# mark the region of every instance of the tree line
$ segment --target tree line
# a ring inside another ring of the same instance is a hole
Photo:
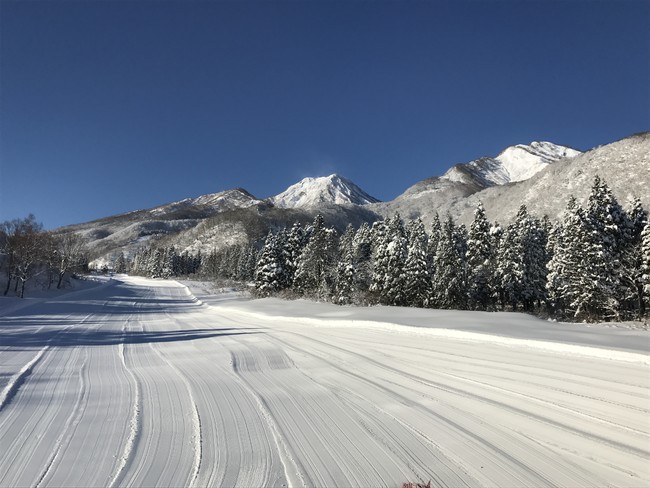
[[[31,214],[26,218],[7,221],[0,223],[0,268],[4,273],[6,280],[3,295],[8,295],[13,287],[13,293],[23,299],[27,283],[37,277],[43,277],[46,287],[51,288],[55,283],[57,289],[65,286],[65,279],[70,273],[86,271],[88,263],[84,240],[76,234],[58,234],[44,231],[42,224],[37,221],[35,215]]]
[[[482,205],[478,204],[471,227],[457,224],[451,216],[434,218],[428,232],[420,219],[404,222],[397,213],[393,218],[354,228],[350,225],[341,236],[318,215],[311,225],[294,224],[291,228],[269,233],[261,246],[234,246],[202,256],[179,255],[173,247],[141,250],[130,263],[133,273],[164,277],[196,273],[206,278],[253,282],[257,296],[301,296],[343,304],[376,304],[484,311],[519,310],[566,320],[587,321],[641,319],[646,316],[650,297],[650,227],[647,213],[638,198],[623,208],[605,182],[596,176],[587,204],[583,207],[571,196],[562,218],[557,222],[531,215],[523,204],[511,225],[503,226],[489,221]]]

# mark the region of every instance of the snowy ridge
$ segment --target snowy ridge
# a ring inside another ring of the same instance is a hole
[[[193,208],[200,208],[215,212],[237,208],[245,208],[262,202],[242,188],[237,188],[216,193],[204,195],[194,198],[189,198],[174,202],[149,210],[153,216],[158,216]]]
[[[571,158],[581,154],[581,152],[568,147],[558,145],[548,142],[533,142],[529,145],[517,145],[509,147],[497,156],[495,159],[500,162],[503,168],[507,173],[509,182],[523,181],[531,177],[549,165],[563,158]]]
[[[324,177],[306,178],[291,186],[283,192],[269,199],[276,207],[289,208],[315,206],[322,204],[350,204],[363,205],[380,201],[371,196],[349,180],[336,174]]]
[[[535,141],[527,145],[521,144],[508,147],[497,156],[493,158],[485,157],[463,164],[459,164],[453,167],[442,176],[443,179],[461,183],[478,182],[483,186],[503,185],[508,183],[522,181],[530,178],[551,164],[565,158],[572,158],[582,153],[571,148],[547,142],[539,142]]]

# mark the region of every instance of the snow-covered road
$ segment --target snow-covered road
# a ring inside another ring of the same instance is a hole
[[[284,318],[261,313],[263,302],[245,301],[205,305],[177,282],[126,278],[83,292],[64,296],[0,315],[0,486],[399,486],[406,481],[432,482],[432,486],[650,486],[650,357],[645,342],[635,350],[577,345],[547,348],[546,343],[457,332],[422,333],[422,328],[370,324],[366,321]],[[300,305],[309,314],[309,304]]]

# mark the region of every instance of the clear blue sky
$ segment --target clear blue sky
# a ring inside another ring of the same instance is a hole
[[[242,186],[260,198],[275,194],[304,177],[339,172],[379,199],[390,200],[419,180],[442,173],[452,164],[499,152],[508,145],[543,139],[584,150],[650,128],[650,1],[561,1],[341,2],[79,1],[0,1],[0,221],[33,213],[50,228]]]

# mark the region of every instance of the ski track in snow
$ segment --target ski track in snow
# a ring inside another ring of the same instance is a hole
[[[64,296],[1,316],[0,381],[0,487],[39,486],[399,486],[406,481],[431,482],[433,486],[650,486],[650,368],[647,355],[572,345],[542,343],[393,325],[264,316],[255,313],[253,301],[237,307],[208,306],[195,298],[186,287],[170,281],[127,278],[79,295]]]

